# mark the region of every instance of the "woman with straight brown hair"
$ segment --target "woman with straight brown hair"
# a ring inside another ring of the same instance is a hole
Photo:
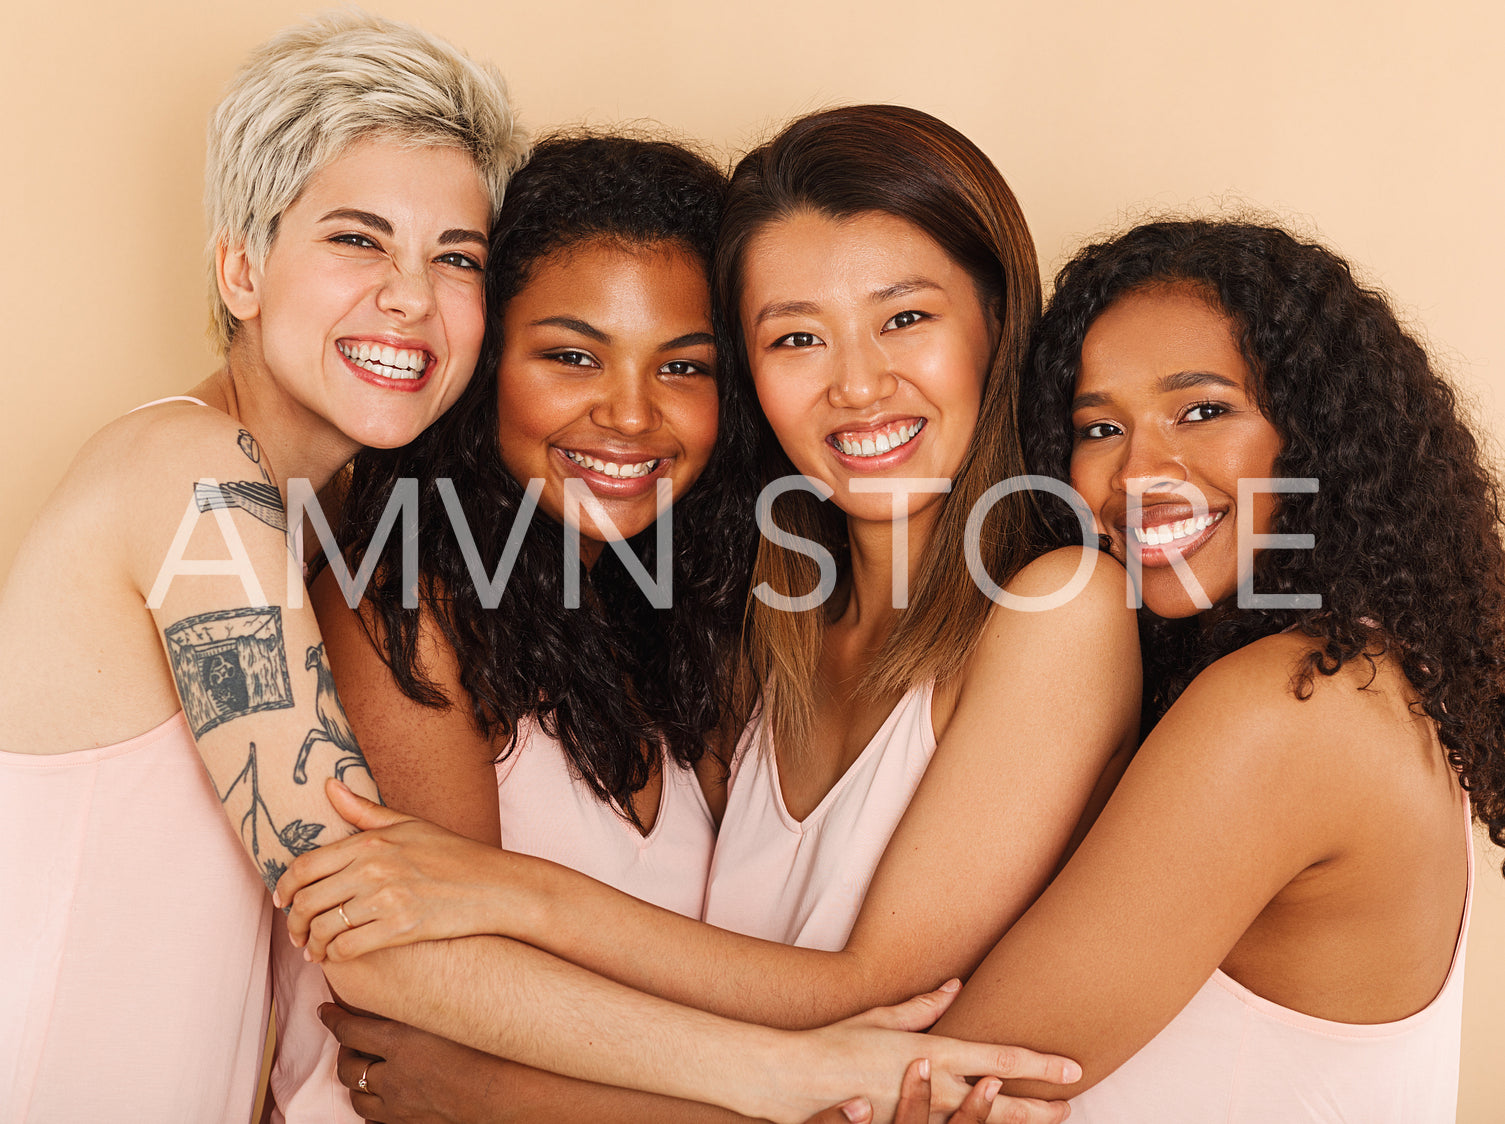
[[[715,267],[719,304],[739,343],[733,358],[754,385],[765,415],[760,546],[749,613],[743,697],[762,700],[734,756],[703,924],[654,908],[554,864],[447,843],[445,863],[420,855],[435,828],[405,822],[376,833],[388,846],[356,846],[298,866],[281,885],[283,895],[324,877],[293,900],[292,932],[312,930],[311,955],[345,959],[384,945],[484,931],[515,937],[643,990],[718,1013],[781,1027],[816,1026],[968,974],[1045,886],[1137,735],[1139,686],[1136,622],[1124,599],[1123,571],[1093,549],[1041,551],[1042,525],[1029,492],[1004,483],[1024,472],[1015,420],[1018,378],[1041,299],[1033,245],[1013,194],[986,156],[958,132],[924,112],[868,105],[810,115],[743,160],[734,174]],[[373,829],[402,817],[373,808],[351,814]],[[347,927],[337,907],[368,922]]]

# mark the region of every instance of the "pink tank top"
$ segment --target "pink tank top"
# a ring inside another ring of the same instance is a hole
[[[508,850],[542,857],[573,868],[643,900],[694,918],[701,913],[715,832],[714,822],[694,773],[665,759],[660,803],[652,829],[645,837],[573,775],[560,744],[530,720],[520,725],[518,746],[496,767],[503,846]],[[302,961],[301,952],[291,948],[279,919],[274,965],[280,1046],[272,1077],[273,1096],[280,1111],[273,1118],[299,1124],[337,1121],[358,1124],[345,1088],[338,1082],[334,1068],[338,1046],[316,1017],[317,1005],[330,999],[320,968]]]
[[[722,928],[799,947],[836,951],[844,947],[881,856],[921,780],[936,747],[931,711],[932,683],[906,692],[861,754],[808,816],[801,822],[791,817],[783,801],[776,754],[760,710],[742,736],[730,772],[726,813],[714,854],[703,919]]]
[[[1465,807],[1468,891],[1450,970],[1440,992],[1426,1008],[1402,1020],[1378,1024],[1344,1024],[1307,1015],[1263,999],[1218,970],[1165,1028],[1115,1072],[1071,1102],[1073,1124],[1451,1124],[1455,1118],[1458,1089],[1465,953],[1475,871],[1472,835]]]
[[[213,789],[181,711],[153,730],[116,745],[45,756],[0,751],[0,1033],[0,1122],[45,1124],[135,1116],[163,1121],[246,1123],[256,1097],[270,998],[266,957],[271,926],[271,903]]]

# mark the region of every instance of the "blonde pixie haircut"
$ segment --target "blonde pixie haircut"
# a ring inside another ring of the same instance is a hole
[[[447,43],[412,26],[349,9],[326,13],[282,31],[252,52],[232,81],[210,123],[206,167],[205,207],[210,228],[212,332],[221,351],[227,350],[239,324],[221,299],[211,266],[216,246],[244,244],[253,263],[263,262],[273,243],[281,214],[298,199],[313,175],[355,141],[375,135],[415,146],[433,145],[457,148],[469,154],[489,192],[493,221],[501,203],[505,183],[526,157],[526,139],[514,120],[504,81],[493,65],[475,62]]]

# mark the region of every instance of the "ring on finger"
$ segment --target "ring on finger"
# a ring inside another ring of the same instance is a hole
[[[365,1066],[356,1084],[356,1088],[363,1093],[374,1095],[368,1084],[368,1077],[370,1070],[375,1063],[377,1059],[372,1059],[367,1061]]]
[[[336,912],[339,914],[347,930],[354,927],[353,924],[346,914],[343,907],[345,903],[341,903],[337,908]]]

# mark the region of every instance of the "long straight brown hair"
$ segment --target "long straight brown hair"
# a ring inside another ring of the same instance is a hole
[[[1033,241],[1015,196],[988,157],[960,132],[927,113],[899,106],[868,105],[829,109],[796,120],[774,139],[745,156],[734,171],[713,268],[717,302],[735,340],[734,359],[743,377],[751,378],[739,313],[747,248],[762,228],[803,211],[838,219],[877,211],[905,220],[923,231],[971,276],[980,298],[998,320],[999,342],[987,373],[975,433],[912,580],[910,599],[858,690],[872,699],[952,676],[965,666],[992,604],[968,571],[964,547],[968,515],[991,485],[1026,472],[1017,425],[1020,376],[1041,307],[1041,288]],[[745,634],[744,707],[760,692],[776,739],[797,750],[806,745],[813,719],[815,684],[828,610],[786,612],[749,598]],[[998,501],[983,525],[980,556],[992,580],[1002,585],[1043,548],[1046,536],[1031,493],[1019,491]],[[781,528],[826,546],[844,573],[849,563],[848,527],[840,510],[806,492],[788,492],[774,504],[774,520]],[[804,595],[819,584],[817,562],[760,537],[752,579],[788,596]],[[763,483],[797,472],[764,421],[760,455]]]

